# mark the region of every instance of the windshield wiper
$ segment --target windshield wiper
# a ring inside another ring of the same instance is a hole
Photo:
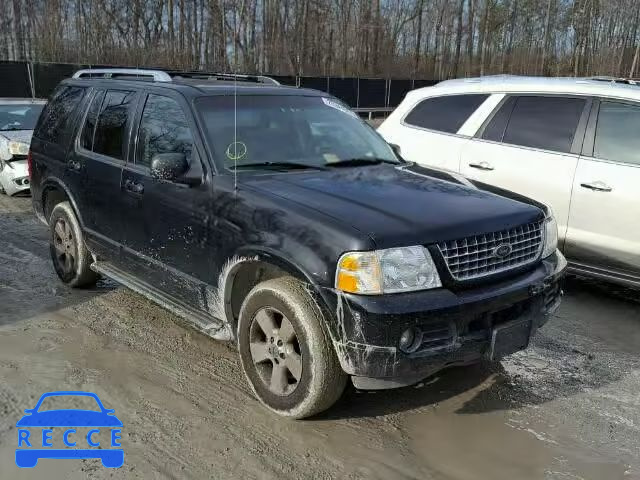
[[[273,167],[277,169],[309,169],[324,170],[324,167],[300,162],[282,162],[278,161],[276,162],[268,161],[266,162],[260,162],[244,163],[230,166],[227,168],[234,169],[252,168],[259,167]]]
[[[395,161],[386,159],[369,157],[362,157],[358,158],[354,158],[342,160],[325,164],[329,167],[342,167],[366,165],[376,165],[382,163],[387,163],[397,165],[401,163]]]

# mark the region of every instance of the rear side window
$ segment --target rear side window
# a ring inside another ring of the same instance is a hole
[[[610,160],[640,165],[640,106],[631,105],[612,102],[601,102],[599,110],[594,143],[594,157]]]
[[[97,153],[121,160],[124,159],[126,131],[126,127],[131,113],[135,96],[135,91],[108,90],[105,95],[100,111],[96,125],[93,141],[93,151]]]
[[[586,100],[578,98],[523,96],[517,98],[502,141],[510,144],[555,151],[565,153],[570,151],[573,140]]]
[[[168,97],[151,94],[147,97],[140,124],[138,142],[138,152],[136,156],[136,163],[146,166],[150,166],[152,157],[156,154],[163,153],[184,153],[189,164],[191,163],[191,156],[193,148],[193,138],[183,110],[176,101]]]
[[[72,123],[73,115],[85,94],[86,88],[73,86],[66,86],[57,90],[52,97],[43,113],[34,133],[34,136],[45,141],[57,144],[64,144],[70,138],[71,134],[68,130]]]
[[[455,95],[429,98],[422,101],[414,107],[404,119],[404,123],[415,126],[432,130],[448,133],[456,133],[473,112],[486,100],[489,95],[479,94],[470,94],[468,95]]]

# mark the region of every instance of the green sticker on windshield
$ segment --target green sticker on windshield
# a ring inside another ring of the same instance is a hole
[[[229,160],[236,161],[240,160],[246,156],[247,152],[247,148],[245,143],[240,141],[237,141],[230,143],[226,150],[226,155]]]

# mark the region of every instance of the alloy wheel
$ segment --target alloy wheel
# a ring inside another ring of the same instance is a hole
[[[58,218],[54,227],[54,244],[56,261],[61,269],[65,274],[71,274],[75,271],[77,260],[77,246],[73,235],[73,231],[69,223],[62,218]]]
[[[290,395],[297,387],[302,377],[302,357],[298,338],[292,323],[283,313],[272,307],[264,307],[257,311],[252,321],[250,329],[250,355],[260,378],[267,388],[274,394],[281,396]]]

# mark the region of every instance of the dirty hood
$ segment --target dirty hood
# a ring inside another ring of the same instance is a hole
[[[371,237],[379,248],[431,243],[500,230],[542,219],[544,214],[539,208],[474,188],[435,178],[426,174],[426,170],[414,165],[400,167],[387,164],[373,166],[336,168],[325,171],[310,171],[248,176],[239,181],[268,195],[275,195],[320,212]]]

